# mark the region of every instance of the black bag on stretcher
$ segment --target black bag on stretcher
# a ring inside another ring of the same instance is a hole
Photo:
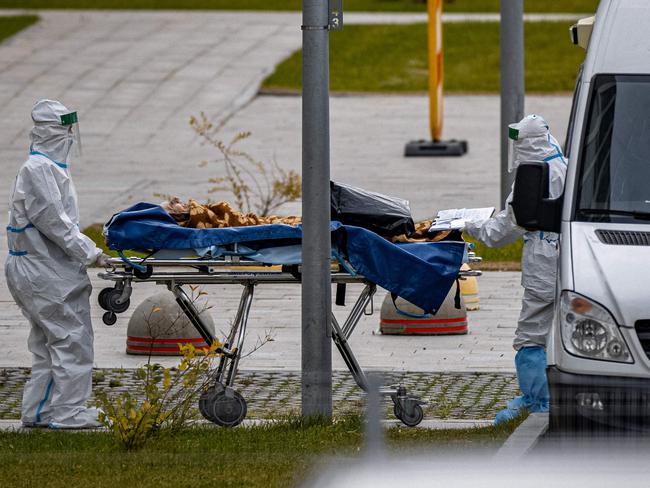
[[[404,234],[409,235],[415,231],[415,225],[410,210],[409,201],[398,198],[387,196],[382,194],[331,181],[330,185],[331,201],[331,219],[340,222],[345,225],[350,225],[364,228],[385,237],[390,237]]]

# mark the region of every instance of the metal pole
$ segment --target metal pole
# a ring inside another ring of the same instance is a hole
[[[432,141],[440,141],[442,137],[443,117],[443,68],[442,45],[443,40],[442,33],[442,0],[428,0],[428,34],[429,80],[430,132]]]
[[[302,416],[332,415],[331,337],[331,299],[330,266],[331,253],[330,230],[330,193],[329,189],[330,173],[329,148],[329,78],[328,29],[329,13],[327,0],[303,0],[302,117],[302,188],[303,192],[302,291]]]
[[[376,461],[378,457],[382,457],[385,453],[385,442],[383,428],[381,421],[383,417],[381,397],[380,391],[383,386],[384,380],[380,373],[369,373],[367,377],[368,381],[368,386],[366,394],[365,435],[365,455]]]
[[[501,18],[500,27],[500,60],[501,82],[501,113],[500,128],[501,156],[501,205],[510,193],[514,175],[508,173],[508,124],[522,120],[524,113],[524,99],[525,95],[524,80],[524,47],[523,0],[501,0],[500,7]]]

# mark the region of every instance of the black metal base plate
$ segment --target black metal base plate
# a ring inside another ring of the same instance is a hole
[[[459,140],[437,141],[431,141],[420,140],[416,141],[412,141],[406,144],[404,155],[407,157],[433,157],[456,156],[460,156],[466,153],[468,149],[467,141]]]

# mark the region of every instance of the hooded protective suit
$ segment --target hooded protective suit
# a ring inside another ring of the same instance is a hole
[[[519,382],[523,395],[510,402],[509,408],[497,415],[497,422],[514,417],[522,407],[532,411],[548,411],[548,389],[545,371],[546,366],[545,345],[552,321],[555,295],[557,260],[559,251],[558,234],[549,232],[528,232],[517,226],[511,203],[513,196],[511,192],[505,203],[505,209],[489,220],[478,223],[467,223],[465,230],[469,235],[491,247],[499,247],[515,241],[523,235],[522,272],[521,284],[524,288],[521,311],[513,345],[518,352],[515,360]],[[529,115],[518,123],[509,125],[510,148],[510,172],[522,161],[545,161],[549,166],[550,183],[549,198],[557,198],[563,193],[567,163],[556,140],[550,133],[548,123],[539,115]]]
[[[101,256],[101,250],[88,238],[80,232],[76,191],[69,173],[69,156],[75,141],[76,114],[57,101],[41,100],[34,105],[32,112],[34,127],[30,133],[31,145],[30,156],[20,169],[11,193],[8,234],[9,254],[5,268],[7,284],[15,301],[31,324],[28,346],[33,358],[31,377],[24,389],[22,408],[22,420],[25,425],[79,428],[98,425],[96,409],[84,407],[91,391],[93,356],[93,337],[89,299],[92,287],[85,269]]]

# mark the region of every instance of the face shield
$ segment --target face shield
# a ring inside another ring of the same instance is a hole
[[[82,157],[82,146],[77,114],[77,112],[75,111],[60,116],[61,124],[63,127],[67,129],[67,135],[70,146],[68,153],[75,157]]]
[[[516,124],[509,124],[508,141],[508,172],[511,173],[515,170],[517,166],[519,161],[515,159],[515,144],[517,143],[519,136],[519,131]]]

